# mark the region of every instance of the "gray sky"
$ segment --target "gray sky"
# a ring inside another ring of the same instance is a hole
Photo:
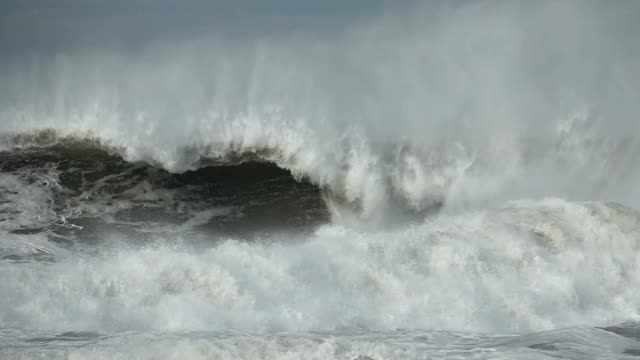
[[[329,31],[388,9],[409,4],[412,0],[393,1],[389,0],[191,0],[185,1],[155,0],[4,0],[0,6],[0,47],[5,55],[81,47],[128,46],[137,47],[155,41],[215,34],[226,36],[247,36],[294,31]]]

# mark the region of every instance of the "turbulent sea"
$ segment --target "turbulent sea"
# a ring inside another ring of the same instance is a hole
[[[137,49],[112,47],[70,49],[45,57],[35,54],[1,60],[0,69],[0,358],[7,359],[637,359],[640,355],[640,102],[639,6],[634,2],[518,2],[480,1],[422,5],[377,15],[337,29],[232,38],[218,34],[154,43]]]

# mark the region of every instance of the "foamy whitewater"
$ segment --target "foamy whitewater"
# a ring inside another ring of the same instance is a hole
[[[392,8],[326,32],[311,29],[236,37],[205,33],[184,38],[153,41],[140,47],[84,46],[45,56],[34,53],[0,61],[0,359],[337,359],[360,360],[405,359],[633,359],[640,356],[640,123],[640,3],[575,1],[553,2],[455,1]]]

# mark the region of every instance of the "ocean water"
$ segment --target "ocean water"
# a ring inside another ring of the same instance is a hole
[[[235,37],[216,33],[152,42],[141,47],[89,46],[67,49],[45,56],[34,53],[0,60],[0,359],[19,359],[634,359],[640,356],[640,132],[640,52],[637,2],[551,2],[416,2],[399,9],[387,9],[329,31],[304,30]]]

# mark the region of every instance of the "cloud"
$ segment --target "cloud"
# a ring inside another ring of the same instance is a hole
[[[315,1],[311,0],[234,0],[214,1],[196,0],[181,2],[165,0],[100,1],[64,0],[33,0],[29,1],[9,1],[0,5],[0,45],[5,55],[26,50],[31,51],[45,51],[79,47],[122,46],[136,47],[150,42],[218,34],[226,36],[254,36],[260,34],[303,30],[324,31],[336,28],[396,5],[388,0],[358,0],[346,2],[338,0]]]

